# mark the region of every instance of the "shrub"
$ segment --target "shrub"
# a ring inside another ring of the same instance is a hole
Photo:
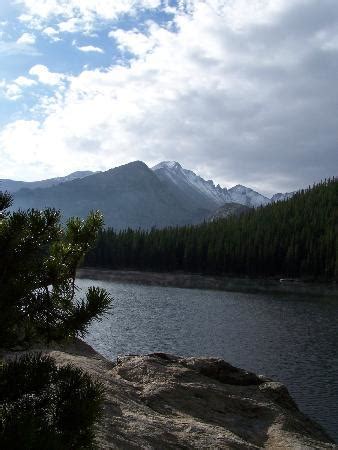
[[[58,368],[51,357],[40,354],[30,354],[11,362],[3,363],[0,369],[0,445],[1,449],[49,450],[93,448],[95,422],[99,416],[103,390],[101,385],[91,380],[88,374],[70,365]]]

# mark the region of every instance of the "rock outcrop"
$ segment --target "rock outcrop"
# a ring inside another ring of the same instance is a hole
[[[237,203],[226,203],[223,205],[206,219],[210,222],[216,221],[220,219],[225,219],[229,217],[234,216],[238,217],[243,214],[245,214],[253,210],[252,209],[252,208],[248,206]]]
[[[85,343],[78,341],[64,348],[55,348],[47,350],[60,364],[71,363],[85,370],[105,385],[106,395],[103,414],[98,427],[98,448],[103,449],[237,449],[338,449],[321,427],[302,414],[288,392],[284,385],[266,378],[234,367],[222,360],[213,358],[182,358],[161,353],[140,356],[136,355],[121,357],[114,363],[106,360]],[[13,352],[2,356],[10,358],[21,353]]]

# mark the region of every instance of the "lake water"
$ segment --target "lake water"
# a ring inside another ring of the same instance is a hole
[[[281,294],[254,294],[165,287],[145,286],[84,279],[78,281],[78,287],[83,288],[93,285],[104,287],[111,293],[113,300],[111,310],[101,322],[93,324],[86,339],[97,351],[113,361],[117,355],[148,353],[158,351],[185,356],[195,355],[220,357],[236,366],[271,377],[285,384],[303,412],[323,425],[332,437],[338,441],[338,298],[296,296]]]

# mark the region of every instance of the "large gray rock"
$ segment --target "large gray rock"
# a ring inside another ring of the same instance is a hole
[[[115,363],[107,361],[84,343],[78,341],[70,346],[49,351],[59,364],[71,363],[87,371],[106,385],[106,395],[103,416],[98,426],[98,446],[102,449],[260,449],[329,449],[338,448],[320,427],[300,412],[285,387],[281,384],[234,367],[220,359],[210,358],[184,358],[158,353],[142,356],[127,356],[119,358]],[[13,353],[5,356],[13,357]]]

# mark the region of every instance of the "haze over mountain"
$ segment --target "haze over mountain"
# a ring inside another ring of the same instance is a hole
[[[18,181],[7,179],[0,179],[0,190],[4,191],[8,191],[12,193],[16,192],[21,189],[25,188],[28,189],[45,188],[63,183],[77,179],[83,178],[90,175],[96,173],[92,171],[76,171],[66,176],[47,179],[39,181],[28,182],[22,181]]]
[[[170,161],[163,162],[150,169],[144,162],[137,161],[103,172],[76,172],[68,176],[22,184],[26,188],[20,189],[20,182],[9,180],[2,184],[10,191],[14,193],[14,202],[13,209],[18,209],[54,207],[62,211],[64,218],[75,216],[85,217],[90,210],[100,210],[104,215],[106,226],[111,226],[118,229],[129,228],[144,228],[159,227],[198,223],[209,218],[213,213],[224,205],[234,203],[250,207],[255,207],[268,204],[271,200],[247,187],[239,185],[227,189],[215,184],[212,180],[205,180],[191,171],[183,168],[178,162]],[[230,208],[232,212],[239,208]]]

